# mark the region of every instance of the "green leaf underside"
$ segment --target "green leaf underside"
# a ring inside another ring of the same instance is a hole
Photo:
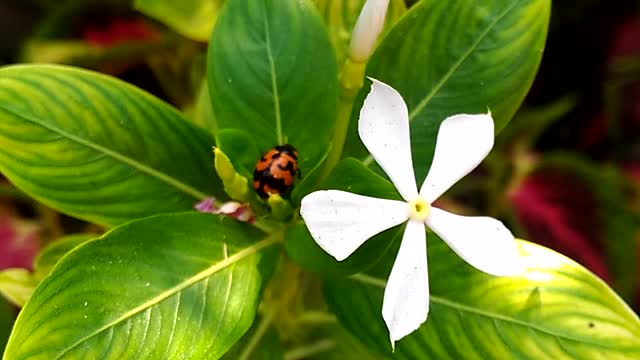
[[[22,268],[9,268],[0,271],[0,295],[5,298],[18,307],[22,307],[27,301],[33,292],[38,283],[37,281],[29,270]]]
[[[431,260],[429,272],[431,291],[429,317],[419,330],[400,341],[396,346],[394,358],[401,359],[435,358],[442,359],[480,358],[513,359],[629,359],[640,357],[640,322],[635,314],[605,283],[571,260],[548,249],[523,241],[519,241],[522,258],[527,267],[526,273],[519,277],[493,277],[475,270],[461,260],[435,235],[429,234],[428,253]],[[391,353],[387,330],[381,315],[382,301],[386,276],[356,275],[349,279],[326,281],[325,293],[331,309],[335,311],[342,323],[363,342],[383,353]]]
[[[332,43],[336,51],[337,64],[342,64],[348,55],[348,51],[351,40],[351,34],[360,13],[366,1],[367,0],[314,0],[318,8],[327,25]],[[388,7],[384,25],[384,32],[388,31],[406,11],[406,6],[404,0],[391,0]]]
[[[106,225],[115,225],[134,219],[159,213],[188,210],[199,200],[208,196],[222,194],[219,182],[213,170],[211,148],[214,143],[212,136],[188,123],[178,111],[139,89],[110,77],[87,71],[62,66],[29,65],[0,68],[0,169],[18,188],[55,209],[80,218]]]
[[[265,268],[272,266],[273,253],[264,249],[278,241],[247,225],[222,216],[196,213],[181,213],[156,216],[132,222],[117,228],[98,239],[84,244],[65,256],[38,288],[20,314],[10,339],[4,359],[170,359],[179,358],[216,359],[229,349],[250,326],[254,318]]]
[[[209,54],[209,86],[212,103],[219,129],[233,128],[242,130],[253,135],[260,151],[265,152],[278,144],[288,143],[299,149],[298,163],[303,172],[313,167],[327,149],[334,126],[337,100],[337,70],[334,53],[323,23],[312,3],[308,0],[256,0],[252,1],[231,1],[227,2],[213,32]]]
[[[223,2],[223,0],[185,0],[177,1],[155,0],[135,0],[134,5],[137,10],[167,25],[179,33],[194,40],[207,41],[210,35]]]
[[[423,181],[433,156],[437,131],[441,122],[447,117],[459,113],[486,113],[489,108],[496,122],[496,130],[500,130],[513,116],[530,87],[539,64],[545,42],[550,11],[550,0],[501,0],[481,3],[471,0],[442,1],[424,0],[412,7],[385,37],[372,57],[367,67],[367,75],[387,83],[399,91],[407,104],[411,123],[411,138],[414,164],[419,183]],[[345,154],[365,160],[367,165],[373,161],[359,141],[357,135],[357,119],[362,102],[370,87],[365,84],[354,107]]]

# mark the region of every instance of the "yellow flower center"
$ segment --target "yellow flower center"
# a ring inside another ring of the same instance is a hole
[[[426,202],[423,198],[419,196],[415,199],[409,202],[410,218],[416,220],[423,221],[429,216],[431,208],[430,204]]]

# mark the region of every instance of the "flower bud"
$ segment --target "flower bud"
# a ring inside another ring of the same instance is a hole
[[[379,36],[382,31],[389,3],[389,0],[367,0],[362,9],[352,33],[349,55],[352,60],[359,62],[365,62],[372,54]]]
[[[226,193],[233,199],[241,201],[248,201],[250,198],[249,183],[247,178],[237,173],[231,161],[217,146],[214,150],[215,157],[214,166],[223,184]]]

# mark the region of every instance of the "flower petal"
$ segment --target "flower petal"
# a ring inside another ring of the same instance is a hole
[[[399,93],[389,86],[372,78],[372,84],[371,89],[365,100],[360,113],[358,128],[360,138],[373,157],[385,172],[396,187],[401,196],[408,201],[415,199],[418,195],[412,161],[410,146],[409,120],[407,107]]]
[[[463,114],[452,116],[444,120],[439,129],[433,161],[428,174],[420,190],[420,194],[429,204],[434,201],[460,179],[473,170],[486,156],[494,145],[494,123],[490,113],[487,114],[473,115]]]
[[[369,238],[387,229],[400,224],[408,219],[409,213],[407,203],[400,201],[375,198],[336,190],[315,191],[302,199],[300,212],[313,238],[320,247],[339,261],[343,260],[349,256]]]
[[[427,225],[441,238],[463,259],[471,265],[480,270],[496,276],[507,276],[520,274],[524,269],[520,260],[516,242],[511,232],[498,220],[488,217],[472,217],[455,215],[437,208],[431,208],[431,212],[426,221]]]
[[[401,245],[386,286],[384,296],[382,314],[390,333],[390,339],[393,347],[395,342],[419,328],[426,320],[429,309],[429,288],[428,279],[425,226],[421,221],[410,220],[406,226]]]

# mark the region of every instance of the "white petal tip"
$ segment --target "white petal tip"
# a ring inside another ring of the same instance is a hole
[[[400,340],[418,330],[422,324],[426,323],[426,316],[418,323],[414,323],[412,327],[407,327],[397,326],[402,329],[389,329],[390,333],[390,341],[392,346],[392,350],[395,350],[395,343]],[[402,324],[405,325],[407,324]]]

